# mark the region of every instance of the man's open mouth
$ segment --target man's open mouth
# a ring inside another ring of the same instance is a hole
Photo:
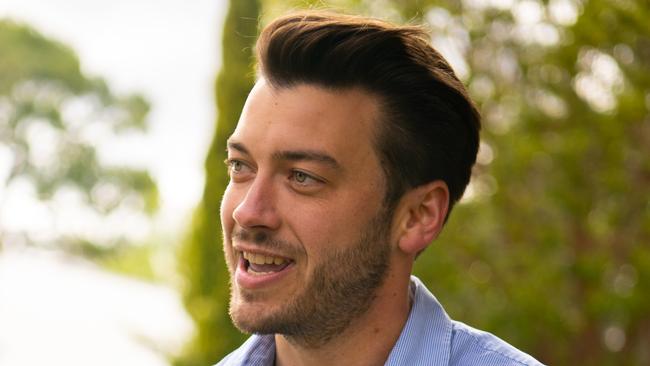
[[[244,262],[244,267],[249,274],[256,275],[264,275],[279,272],[283,270],[292,263],[292,260],[286,258],[267,255],[258,253],[254,253],[243,251],[241,255]]]

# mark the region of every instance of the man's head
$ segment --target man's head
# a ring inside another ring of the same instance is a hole
[[[381,109],[377,134],[376,148],[387,178],[386,202],[392,209],[405,191],[431,181],[442,180],[447,184],[450,194],[449,212],[462,195],[468,183],[478,150],[480,118],[464,87],[442,56],[430,46],[426,33],[421,28],[398,26],[377,20],[338,14],[310,12],[286,16],[273,22],[262,31],[257,44],[257,56],[261,76],[279,89],[302,83],[315,85],[332,90],[359,88],[376,97]]]
[[[246,332],[279,333],[305,345],[318,346],[345,330],[349,324],[395,293],[398,284],[406,284],[414,256],[439,233],[448,212],[449,202],[456,202],[465,188],[476,153],[478,141],[478,115],[450,68],[416,29],[397,27],[376,21],[337,15],[311,13],[280,18],[264,29],[257,45],[261,76],[249,96],[236,129],[228,143],[228,163],[231,181],[222,200],[221,215],[224,233],[224,248],[231,275],[231,316],[238,327]]]

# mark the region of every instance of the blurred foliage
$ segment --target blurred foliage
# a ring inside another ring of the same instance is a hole
[[[252,49],[257,35],[257,22],[260,4],[256,0],[246,1],[231,0],[225,20],[222,45],[223,59],[222,68],[217,78],[215,88],[217,108],[218,112],[215,135],[211,144],[205,164],[206,178],[202,201],[194,212],[191,228],[185,243],[179,252],[179,269],[186,282],[184,297],[186,308],[196,324],[196,334],[182,356],[175,360],[176,365],[208,365],[213,363],[243,342],[245,337],[234,328],[228,316],[229,277],[223,257],[219,208],[222,195],[229,179],[223,162],[227,157],[225,150],[226,140],[233,132],[246,98],[254,82]]]
[[[455,30],[464,44],[464,55],[469,71],[466,82],[484,114],[483,150],[476,168],[472,188],[475,197],[458,207],[441,238],[417,264],[417,272],[441,298],[454,317],[496,333],[549,364],[579,365],[650,365],[650,280],[650,65],[650,5],[646,2],[592,0],[583,2],[522,2],[512,9],[474,8],[435,10],[427,19],[448,19],[431,25],[435,33]]]
[[[102,163],[95,145],[97,136],[111,136],[126,132],[144,132],[147,126],[146,117],[149,110],[149,103],[140,95],[119,96],[114,94],[102,79],[88,77],[81,72],[78,58],[71,49],[62,44],[43,36],[27,26],[8,20],[0,20],[0,148],[10,156],[9,171],[0,183],[6,191],[17,180],[29,182],[35,189],[38,199],[45,203],[52,202],[62,189],[80,195],[84,204],[99,215],[107,215],[123,207],[148,214],[154,213],[158,207],[158,191],[155,183],[147,171]],[[0,222],[0,236],[5,232]]]
[[[471,186],[461,204],[457,206],[440,238],[417,260],[415,272],[432,290],[454,318],[492,332],[550,365],[650,365],[650,225],[650,24],[650,6],[646,1],[618,0],[481,1],[365,0],[321,2],[316,4],[403,22],[423,22],[432,30],[432,43],[448,57],[484,114],[482,145]],[[202,206],[197,209],[194,226],[182,258],[189,287],[187,303],[200,328],[195,343],[203,346],[190,349],[188,365],[211,364],[237,346],[243,337],[231,327],[227,313],[228,279],[220,250],[219,201],[227,181],[222,161],[225,140],[234,126],[251,80],[249,49],[253,41],[252,13],[238,13],[231,8],[224,32],[224,64],[217,86],[220,115],[216,137],[206,164],[208,180]],[[310,1],[264,1],[262,23],[290,9],[314,6]],[[240,41],[234,48],[231,36]],[[235,8],[247,7],[240,0]],[[245,24],[236,29],[237,19]]]
[[[124,240],[117,241],[110,246],[105,246],[86,240],[80,239],[78,240],[65,240],[60,243],[59,247],[68,253],[89,259],[103,268],[113,272],[151,282],[159,281],[163,280],[162,276],[156,271],[152,262],[155,258],[163,253],[166,248],[164,246],[151,243],[134,245]]]

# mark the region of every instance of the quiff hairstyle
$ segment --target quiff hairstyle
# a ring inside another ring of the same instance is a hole
[[[309,11],[290,14],[275,20],[263,29],[256,45],[259,74],[275,88],[288,88],[300,84],[310,84],[333,90],[360,88],[376,97],[379,102],[381,118],[375,141],[375,147],[387,180],[385,203],[392,210],[403,194],[411,189],[435,180],[444,180],[450,192],[449,212],[462,195],[470,179],[472,166],[475,162],[479,143],[480,116],[464,87],[444,58],[430,45],[427,33],[419,27],[396,25],[375,19],[318,11]]]

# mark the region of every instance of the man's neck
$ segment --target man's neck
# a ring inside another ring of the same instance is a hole
[[[387,281],[378,292],[376,300],[370,308],[362,317],[355,319],[345,331],[327,343],[317,348],[303,346],[298,342],[291,342],[281,335],[275,335],[276,347],[276,366],[297,366],[308,365],[312,366],[327,365],[383,365],[397,341],[406,322],[410,311],[409,276],[403,277],[398,282],[389,274]]]

